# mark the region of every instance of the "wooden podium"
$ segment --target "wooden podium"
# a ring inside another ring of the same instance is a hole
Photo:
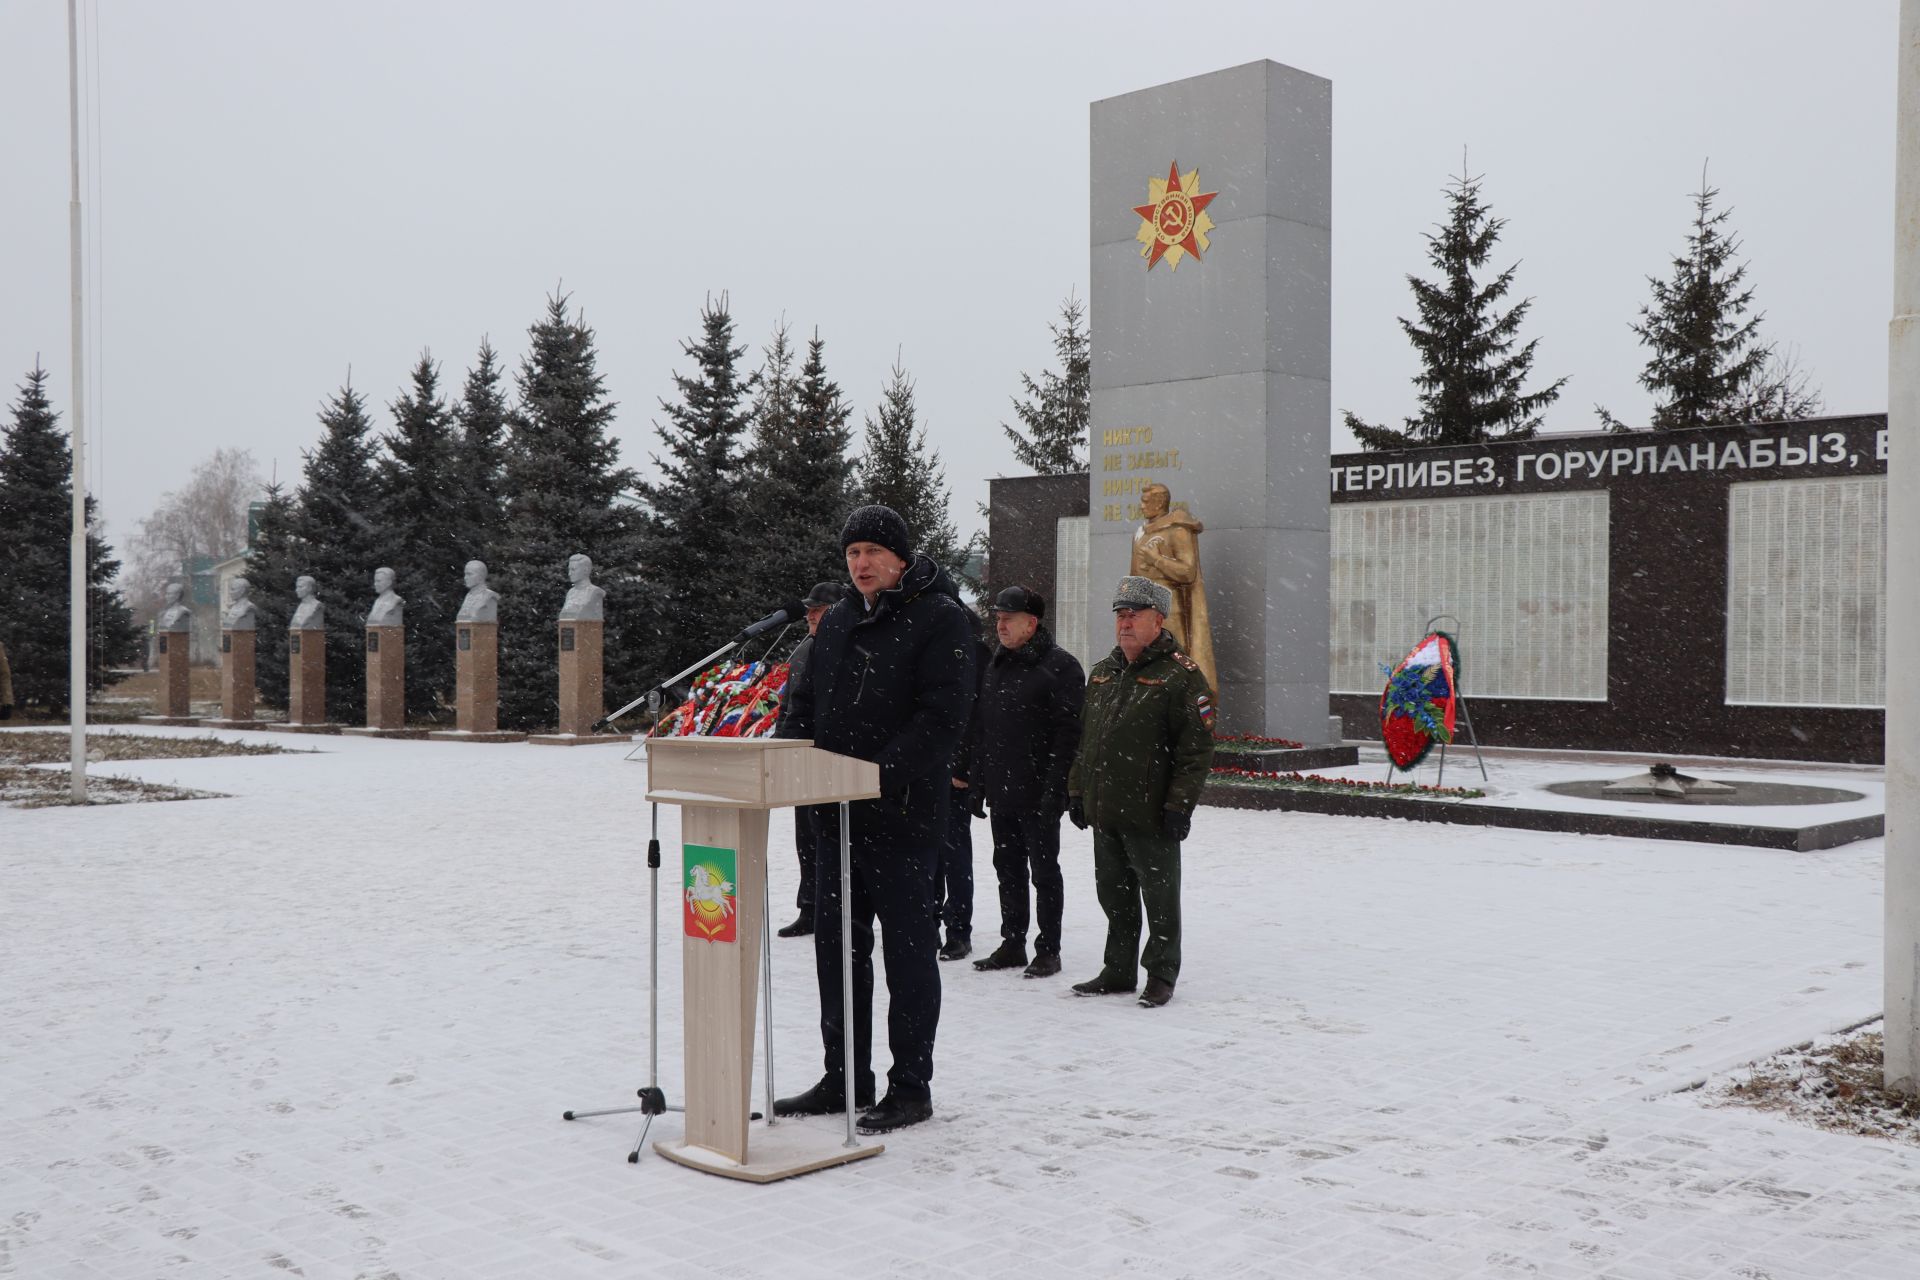
[[[751,1156],[748,1141],[757,993],[767,906],[765,898],[768,809],[866,799],[879,796],[878,764],[819,750],[805,740],[680,737],[647,740],[648,801],[682,806],[682,855],[678,899],[683,939],[685,1140],[655,1142],[656,1153],[688,1167],[741,1180],[768,1182],[876,1155],[881,1145],[844,1145],[794,1121],[768,1124],[756,1133]]]

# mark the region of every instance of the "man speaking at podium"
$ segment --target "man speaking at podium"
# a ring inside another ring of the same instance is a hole
[[[972,629],[951,577],[924,554],[914,554],[905,521],[889,507],[865,506],[850,514],[841,534],[847,569],[856,593],[830,609],[819,624],[808,666],[788,692],[792,712],[778,730],[782,737],[809,739],[822,749],[879,763],[881,797],[850,804],[852,954],[854,970],[855,1098],[862,1133],[883,1133],[931,1118],[932,1057],[941,1001],[936,872],[951,797],[950,762],[967,725],[975,692]],[[823,806],[823,854],[815,865],[815,949],[826,1070],[823,1079],[805,1093],[775,1101],[778,1116],[838,1113],[847,1106],[844,1078],[838,806]],[[881,927],[889,999],[888,1036],[892,1059],[886,1096],[875,1106],[872,1065],[873,927],[876,915]]]

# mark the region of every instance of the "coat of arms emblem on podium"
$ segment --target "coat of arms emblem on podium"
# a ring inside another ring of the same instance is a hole
[[[685,882],[684,893],[684,931],[687,936],[715,942],[732,942],[736,940],[736,876],[737,856],[735,850],[688,843],[684,847]]]

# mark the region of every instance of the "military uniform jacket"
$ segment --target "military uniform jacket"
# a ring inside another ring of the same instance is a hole
[[[1068,794],[1080,796],[1088,822],[1101,828],[1158,830],[1164,809],[1190,814],[1197,804],[1210,769],[1214,746],[1212,731],[1212,692],[1197,665],[1181,650],[1170,632],[1164,632],[1131,664],[1117,646],[1089,675],[1079,746],[1068,780]]]

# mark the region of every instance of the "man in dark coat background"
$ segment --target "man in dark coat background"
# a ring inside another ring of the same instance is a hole
[[[938,955],[943,962],[962,959],[970,954],[974,896],[972,819],[984,815],[983,800],[969,789],[974,760],[981,746],[978,695],[993,651],[979,637],[981,623],[970,609],[967,618],[975,636],[970,652],[974,662],[975,703],[967,731],[955,755],[950,772],[953,791],[949,806],[949,818],[937,871],[937,887],[941,917],[946,927],[946,941]]]
[[[1064,888],[1059,862],[1059,824],[1066,807],[1067,780],[1079,739],[1085,676],[1075,657],[1057,645],[1042,622],[1046,604],[1039,594],[1017,584],[1000,591],[993,606],[999,644],[993,654],[977,709],[978,736],[969,790],[989,807],[1002,921],[1002,943],[991,955],[974,963],[981,970],[1021,968],[1028,979],[1059,974]],[[1034,958],[1028,963],[1029,877],[1032,881],[1038,927]]]
[[[826,806],[796,806],[794,811],[796,853],[799,865],[799,878],[796,899],[798,914],[795,920],[777,931],[780,937],[804,936],[812,933],[814,912],[814,872],[821,835],[821,812]],[[814,635],[828,608],[844,598],[848,589],[835,582],[819,582],[801,602],[806,610],[807,636],[800,641],[789,661],[789,688],[798,681],[810,660]],[[789,718],[791,702],[783,700],[774,736],[788,736],[779,731]]]
[[[850,804],[851,913],[855,1003],[851,1016],[855,1046],[854,1098],[845,1096],[841,973],[840,814],[837,806],[825,808],[822,848],[835,851],[816,862],[815,951],[826,1073],[807,1092],[775,1101],[776,1115],[818,1115],[868,1105],[858,1124],[863,1133],[881,1133],[931,1118],[932,1057],[941,1003],[935,873],[951,794],[952,759],[968,724],[974,693],[971,626],[952,579],[927,556],[913,552],[905,521],[889,507],[867,506],[852,512],[841,533],[854,595],[829,609],[819,625],[807,668],[790,691],[791,711],[781,736],[811,739],[821,749],[879,763],[881,797]],[[892,1059],[885,1099],[871,1106],[874,920],[881,927],[889,998],[888,1036]]]

